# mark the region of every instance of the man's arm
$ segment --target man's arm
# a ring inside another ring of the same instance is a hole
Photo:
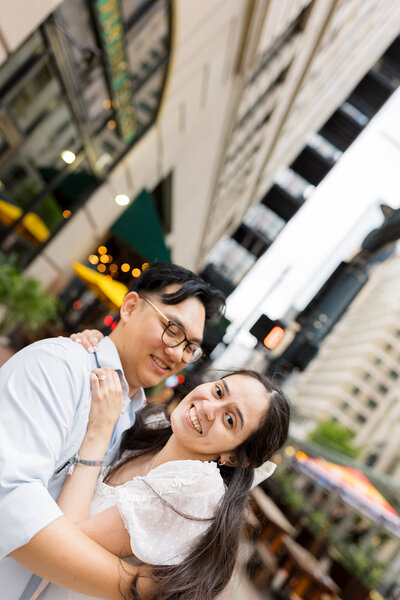
[[[47,580],[60,586],[82,593],[109,600],[121,600],[125,598],[133,575],[137,572],[137,568],[122,561],[89,538],[65,517],[60,517],[39,532],[25,545],[12,552],[11,556],[18,562],[33,572]]]
[[[47,484],[69,438],[78,401],[82,402],[83,389],[87,386],[86,398],[89,403],[89,379],[82,368],[84,350],[65,340],[52,340],[32,345],[16,355],[0,369],[0,557],[27,543],[38,531],[56,519],[62,514],[47,490]]]

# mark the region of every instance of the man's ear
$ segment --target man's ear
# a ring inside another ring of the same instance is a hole
[[[139,294],[135,291],[131,291],[126,294],[123,300],[120,310],[120,318],[122,322],[126,322],[131,315],[137,308],[139,306],[140,298]]]

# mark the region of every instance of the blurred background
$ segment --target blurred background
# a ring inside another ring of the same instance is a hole
[[[205,361],[149,393],[149,398],[172,403],[186,379],[201,377],[207,369],[257,368],[278,377],[292,404],[294,414],[289,444],[275,460],[280,465],[274,477],[254,489],[239,572],[232,594],[239,598],[262,598],[371,600],[400,599],[400,253],[400,3],[388,0],[42,0],[38,2],[0,2],[0,364],[24,345],[46,336],[63,335],[91,326],[108,333],[113,328],[123,296],[134,279],[153,261],[171,261],[190,268],[228,296],[224,320],[207,327]]]

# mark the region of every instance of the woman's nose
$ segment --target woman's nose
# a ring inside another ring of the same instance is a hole
[[[216,412],[218,408],[215,403],[212,398],[212,400],[206,401],[203,404],[203,410],[207,420],[212,421],[214,420],[216,416]]]

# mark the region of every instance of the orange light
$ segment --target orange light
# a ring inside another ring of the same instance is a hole
[[[142,264],[142,270],[145,270],[151,265],[147,262],[146,262]]]
[[[111,101],[109,99],[105,99],[102,104],[102,105],[105,110],[109,110],[111,107]]]
[[[99,261],[99,260],[98,256],[94,255],[90,255],[89,257],[89,261],[92,265],[96,265]]]
[[[127,263],[123,263],[121,266],[121,270],[124,272],[128,272],[130,269],[130,265]]]
[[[99,272],[104,273],[106,270],[106,266],[103,264],[99,264],[97,268]]]
[[[139,277],[141,274],[141,270],[139,268],[136,268],[132,269],[132,276],[135,277]]]
[[[307,460],[308,456],[303,452],[301,451],[297,451],[295,456],[298,461],[303,461]]]
[[[116,128],[116,124],[115,120],[112,120],[112,119],[107,122],[107,126],[110,130],[114,130]]]
[[[283,328],[279,326],[276,326],[272,328],[272,329],[264,339],[263,343],[266,347],[267,348],[271,350],[277,347],[277,346],[283,338],[285,334],[285,332]]]
[[[118,267],[117,265],[113,263],[109,267],[110,272],[112,273],[116,273],[117,269],[118,271]]]
[[[105,264],[109,262],[109,258],[107,254],[104,254],[100,256],[100,261]]]
[[[107,253],[107,247],[106,247],[102,245],[98,247],[98,253],[102,255]]]
[[[182,374],[178,374],[177,376],[177,380],[179,384],[182,384],[185,380],[185,376]]]
[[[83,304],[82,301],[78,300],[76,300],[73,304],[73,308],[74,310],[78,310],[82,308]]]
[[[64,210],[63,213],[62,212],[64,218],[67,219],[71,216],[71,211],[69,210]]]

